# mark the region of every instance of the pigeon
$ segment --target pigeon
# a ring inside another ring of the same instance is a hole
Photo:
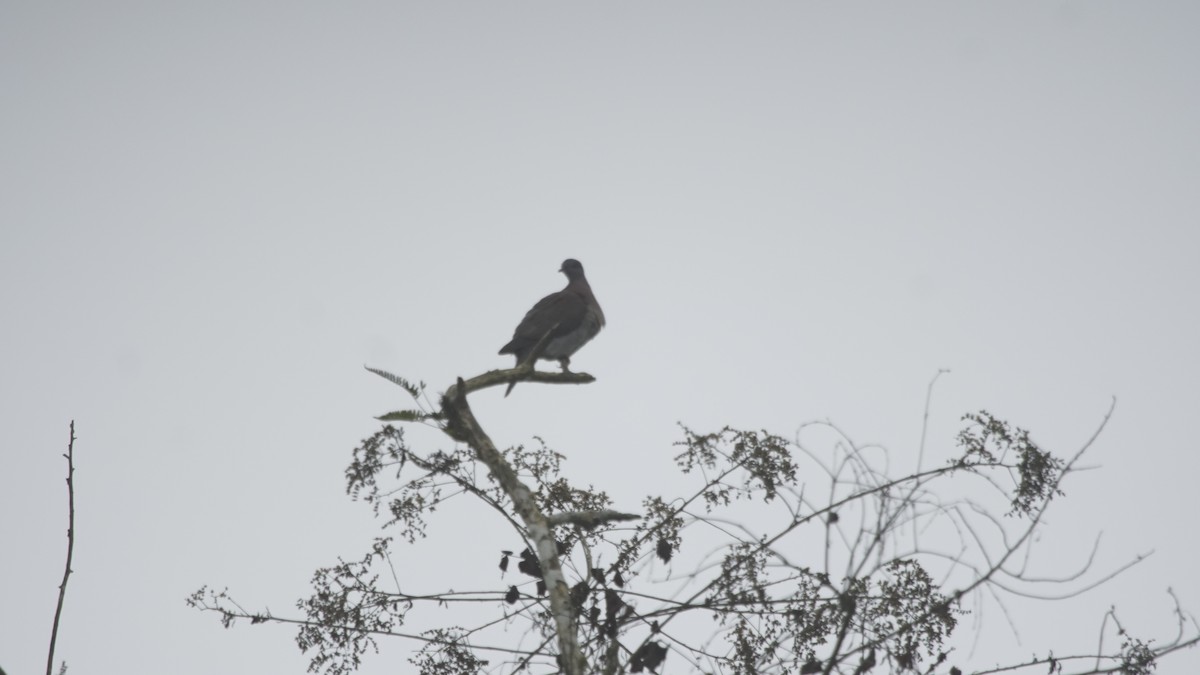
[[[499,350],[499,354],[514,354],[518,366],[526,361],[537,344],[546,334],[550,336],[538,358],[559,361],[563,372],[569,372],[570,356],[595,336],[605,324],[604,314],[593,294],[580,262],[573,259],[566,259],[559,270],[567,276],[568,284],[564,289],[543,298],[530,309],[515,330],[512,339]],[[506,397],[515,385],[515,381],[508,386]]]

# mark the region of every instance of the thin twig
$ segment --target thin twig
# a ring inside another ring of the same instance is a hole
[[[74,517],[75,513],[74,500],[74,484],[73,445],[75,440],[74,421],[70,422],[70,435],[67,453],[63,455],[67,459],[68,467],[68,474],[66,480],[68,491],[69,515],[67,535],[68,539],[68,544],[64,574],[60,586],[49,646],[46,675],[53,675],[54,655],[67,584],[72,571],[71,566],[75,534]]]
[[[918,452],[918,458],[917,469],[919,473],[923,468],[923,461],[926,445],[926,441],[933,389],[938,379],[944,374],[951,371],[948,369],[939,369],[930,381],[928,385],[923,416],[921,435]]]

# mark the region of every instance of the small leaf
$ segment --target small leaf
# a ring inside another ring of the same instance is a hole
[[[424,387],[424,382],[419,385],[414,385],[403,378],[383,370],[375,369],[364,365],[365,369],[384,378],[406,390],[414,399],[418,399]]]
[[[863,675],[873,669],[876,664],[876,652],[873,647],[869,652],[867,656],[860,660],[859,664],[855,671],[855,675]]]
[[[636,673],[641,672],[644,668],[656,672],[667,654],[667,648],[658,642],[647,642],[637,649],[630,661],[630,672]]]
[[[573,605],[578,609],[582,609],[587,598],[590,589],[586,580],[578,582],[571,590],[570,598]]]
[[[672,555],[672,549],[669,541],[664,538],[658,540],[656,551],[656,555],[666,563],[670,562]]]
[[[620,597],[615,591],[609,589],[605,591],[605,611],[606,619],[611,621],[616,618],[620,610],[626,605]]]
[[[519,554],[521,559],[518,563],[518,571],[534,578],[539,579],[539,584],[543,576],[543,571],[539,562],[535,554],[528,547]]]

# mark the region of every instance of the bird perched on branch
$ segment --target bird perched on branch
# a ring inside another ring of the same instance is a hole
[[[597,334],[605,324],[604,314],[592,291],[579,261],[567,258],[559,270],[567,276],[568,284],[564,289],[543,298],[529,310],[514,332],[513,339],[500,349],[499,354],[514,354],[519,366],[532,357],[534,348],[546,337],[540,353],[535,358],[559,361],[563,372],[569,372],[570,357]],[[516,384],[512,382],[506,392],[506,396]]]

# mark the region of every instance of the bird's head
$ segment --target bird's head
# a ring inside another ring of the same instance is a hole
[[[580,262],[574,259],[567,259],[562,264],[559,271],[565,274],[569,280],[572,280],[583,277],[583,268]]]

